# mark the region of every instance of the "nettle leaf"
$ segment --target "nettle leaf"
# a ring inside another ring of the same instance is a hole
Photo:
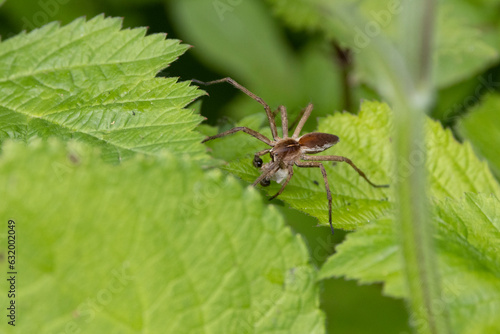
[[[177,83],[177,78],[155,78],[156,74],[184,53],[188,47],[175,40],[166,39],[164,34],[145,36],[146,28],[121,30],[121,19],[98,16],[87,22],[82,18],[60,28],[55,22],[27,34],[23,33],[0,44],[0,116],[1,122],[0,139],[13,138],[28,140],[34,136],[44,137],[75,138],[100,147],[108,160],[116,161],[136,153],[155,154],[166,148],[173,152],[186,152],[198,157],[203,156],[202,136],[192,130],[203,120],[200,116],[182,108],[204,93],[185,82]]]
[[[335,134],[340,137],[340,142],[322,155],[345,155],[352,159],[357,166],[363,170],[373,182],[381,184],[390,183],[389,175],[390,165],[390,152],[388,132],[386,127],[372,126],[371,121],[375,118],[369,114],[379,107],[385,109],[377,114],[381,117],[378,122],[388,122],[388,111],[385,105],[371,104],[365,103],[359,117],[348,114],[337,114],[326,118],[320,121],[318,131]],[[373,188],[349,166],[341,163],[336,164],[325,162],[324,165],[327,171],[333,198],[333,221],[334,227],[346,229],[355,229],[357,225],[379,216],[391,206],[388,200],[391,195],[389,190]],[[293,178],[279,198],[294,208],[316,217],[324,224],[328,224],[328,203],[323,179],[319,168],[301,168],[295,167]],[[258,176],[260,171],[251,165],[254,151],[250,151],[245,158],[231,162],[223,168],[235,174],[252,183]],[[272,195],[278,191],[281,185],[272,182],[271,186],[264,188],[267,194]],[[260,146],[259,150],[266,148],[264,144]],[[268,161],[269,157],[264,157],[264,162]],[[354,146],[358,146],[356,150],[352,150]]]
[[[232,73],[232,76],[251,86],[257,86],[264,91],[272,91],[271,97],[276,96],[286,97],[290,91],[297,91],[298,83],[296,77],[299,64],[292,56],[291,48],[287,44],[284,37],[269,13],[269,9],[262,2],[254,1],[220,1],[192,0],[188,1],[174,1],[169,3],[173,21],[196,46],[193,52],[201,55],[200,60],[223,72]],[[290,86],[285,90],[276,88],[277,82],[286,82]]]
[[[493,171],[500,177],[500,157],[499,153],[500,141],[500,115],[498,111],[500,110],[500,94],[492,94],[485,97],[481,104],[473,109],[468,115],[459,122],[458,127],[459,132],[468,140],[470,140],[473,146],[479,154],[487,159]]]
[[[462,144],[458,143],[449,129],[443,130],[442,125],[437,121],[429,120],[427,122],[426,144],[427,162],[427,169],[430,186],[430,195],[440,198],[450,197],[457,199],[462,197],[465,192],[492,194],[500,197],[500,187],[493,176],[486,163],[478,159],[468,141]],[[409,172],[412,172],[411,165],[419,162],[419,152],[415,152],[415,160],[409,162]]]
[[[0,164],[1,205],[0,216],[16,221],[18,289],[23,297],[16,299],[17,313],[22,316],[13,328],[6,329],[6,333],[57,333],[78,330],[84,333],[141,333],[277,333],[324,333],[324,315],[319,308],[317,271],[310,263],[307,247],[301,238],[284,226],[283,218],[274,207],[266,205],[256,190],[242,187],[234,178],[225,176],[218,170],[203,171],[198,162],[167,154],[154,158],[137,156],[119,165],[108,164],[97,159],[98,150],[72,142],[67,146],[51,140],[44,143],[37,141],[28,145],[9,142],[4,146]],[[7,280],[1,280],[0,289],[7,291]],[[2,244],[6,244],[6,228],[1,233]],[[5,266],[6,247],[0,253]],[[49,300],[52,307],[41,307]]]
[[[374,183],[393,185],[399,176],[392,173],[393,151],[390,135],[391,131],[392,113],[386,104],[375,102],[363,102],[358,116],[345,113],[338,113],[320,120],[318,131],[335,134],[340,137],[340,142],[321,155],[342,155],[351,159]],[[426,137],[422,144],[427,151],[428,159],[426,164],[429,175],[431,195],[440,198],[448,197],[459,198],[466,192],[476,192],[493,193],[500,197],[500,188],[484,163],[479,161],[468,144],[459,144],[453,137],[449,130],[444,130],[438,122],[428,120]],[[390,188],[373,188],[348,165],[344,163],[335,164],[324,162],[332,192],[333,224],[337,228],[352,230],[363,224],[386,215],[392,207],[394,199]],[[294,208],[318,218],[321,224],[328,224],[328,205],[323,179],[319,170],[315,168],[295,168],[293,178],[279,198]],[[259,175],[259,170],[253,167],[252,160],[254,152],[267,148],[264,143],[257,148],[247,151],[247,156],[230,162],[224,169],[237,175],[248,182],[253,182]],[[424,150],[415,153],[413,161],[407,161],[408,173],[412,173],[416,164],[423,163]],[[246,146],[226,138],[217,140],[225,140],[232,144],[235,155],[240,155]],[[274,195],[281,186],[273,182],[265,191],[269,195]],[[230,157],[227,146],[224,147],[224,154],[217,153],[217,147],[214,143],[214,155]],[[260,143],[255,139],[249,138],[255,142]]]
[[[435,240],[438,256],[438,263],[442,279],[443,295],[436,303],[445,304],[450,312],[450,317],[455,333],[495,333],[499,331],[498,312],[500,305],[500,219],[500,202],[497,197],[483,194],[466,193],[461,199],[434,200],[434,216],[433,220],[437,230]],[[350,234],[344,243],[337,247],[337,253],[328,260],[321,270],[320,278],[335,276],[343,276],[357,279],[364,283],[385,281],[384,289],[387,294],[398,297],[405,297],[399,247],[391,219],[380,219],[376,223],[364,225],[355,233]]]

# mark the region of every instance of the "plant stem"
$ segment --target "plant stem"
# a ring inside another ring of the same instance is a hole
[[[425,163],[425,143],[424,128],[425,116],[431,105],[434,89],[432,80],[433,33],[435,0],[402,0],[397,15],[393,18],[399,20],[397,44],[382,31],[367,38],[369,28],[376,27],[377,21],[362,15],[357,5],[349,2],[334,2],[318,0],[322,11],[328,15],[332,26],[336,25],[335,20],[342,20],[345,27],[352,27],[343,31],[341,38],[351,43],[360,65],[382,95],[392,106],[395,116],[395,132],[394,136],[396,159],[396,194],[398,209],[395,225],[398,234],[405,280],[409,298],[408,303],[412,325],[418,333],[447,334],[451,332],[446,303],[442,302],[440,278],[437,262],[437,255],[434,245],[432,220],[429,209]],[[387,9],[383,13],[396,13]],[[359,38],[365,32],[364,40]]]
[[[431,77],[434,12],[434,0],[417,1],[406,1],[403,6],[400,19],[401,29],[403,35],[399,45],[404,56],[412,84],[412,89],[406,92],[401,100],[394,100],[395,114],[396,171],[399,179],[396,191],[398,202],[398,218],[395,223],[398,232],[408,292],[410,298],[408,304],[411,315],[411,323],[418,333],[451,333],[447,309],[441,297],[441,285],[436,252],[433,241],[434,235],[427,194],[427,183],[425,165],[424,127],[425,115],[429,107],[433,92]],[[413,167],[408,172],[408,165]]]

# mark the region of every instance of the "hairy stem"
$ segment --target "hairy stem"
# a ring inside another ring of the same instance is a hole
[[[441,297],[441,284],[433,238],[434,230],[428,208],[427,183],[425,166],[424,127],[425,114],[430,106],[433,90],[431,79],[434,8],[434,0],[404,1],[400,19],[401,30],[404,35],[400,41],[400,47],[406,61],[412,84],[406,86],[413,88],[405,92],[403,99],[394,101],[397,112],[395,116],[396,146],[396,169],[399,180],[397,190],[399,206],[396,228],[398,230],[408,292],[410,296],[408,304],[411,316],[411,323],[418,333],[451,333],[447,310]],[[408,172],[408,161],[413,168]]]
[[[394,136],[396,160],[395,172],[396,194],[398,209],[395,227],[398,233],[407,290],[409,298],[408,303],[412,324],[417,333],[451,333],[448,317],[447,306],[441,298],[440,276],[437,264],[437,255],[433,242],[433,227],[429,208],[425,165],[424,126],[425,115],[431,105],[434,92],[432,73],[433,31],[435,0],[412,1],[402,0],[399,7],[389,5],[384,10],[384,17],[391,20],[398,20],[398,37],[391,39],[381,30],[377,33],[375,20],[363,15],[355,3],[347,2],[334,2],[318,0],[322,11],[332,23],[342,20],[345,26],[354,28],[344,30],[343,39],[350,42],[358,61],[381,94],[392,105],[395,115],[395,131]]]

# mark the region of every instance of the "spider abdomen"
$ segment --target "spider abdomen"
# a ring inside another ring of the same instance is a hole
[[[306,134],[299,138],[298,142],[304,153],[318,153],[323,151],[329,148],[334,145],[339,141],[339,137],[335,135],[324,133],[315,132]]]

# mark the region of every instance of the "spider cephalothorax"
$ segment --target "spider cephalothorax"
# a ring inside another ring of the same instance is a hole
[[[371,182],[361,170],[348,158],[341,156],[312,156],[308,155],[321,152],[331,147],[340,140],[337,136],[325,133],[310,133],[300,136],[300,132],[311,113],[313,108],[313,104],[308,104],[292,136],[288,135],[288,118],[285,106],[279,106],[277,110],[281,113],[282,127],[282,137],[278,136],[274,115],[267,103],[231,78],[225,78],[209,82],[193,81],[200,84],[209,85],[224,82],[231,84],[264,106],[271,130],[273,141],[256,131],[246,127],[237,127],[214,136],[207,137],[204,142],[242,131],[253,136],[271,147],[254,154],[253,165],[261,169],[261,175],[254,181],[253,186],[257,185],[268,186],[271,180],[281,183],[285,181],[280,189],[270,200],[281,194],[293,175],[293,166],[302,167],[315,167],[320,168],[324,180],[329,206],[329,222],[333,234],[332,217],[332,198],[325,168],[320,161],[335,161],[346,162],[352,167],[373,187],[388,187],[388,185],[377,185]],[[269,153],[272,160],[264,165],[260,157]]]
[[[289,173],[289,168],[293,166],[296,162],[301,160],[303,154],[309,154],[318,153],[325,150],[338,142],[339,138],[334,135],[323,133],[310,133],[298,138],[281,138],[276,141],[272,149],[268,150],[272,161],[262,166],[262,160],[257,154],[254,158],[254,166],[261,167],[262,175],[266,175],[260,182],[261,185],[266,186],[270,185],[270,179],[280,183],[288,177]],[[280,168],[275,172],[271,172],[278,167]],[[277,196],[276,194],[273,198]]]

